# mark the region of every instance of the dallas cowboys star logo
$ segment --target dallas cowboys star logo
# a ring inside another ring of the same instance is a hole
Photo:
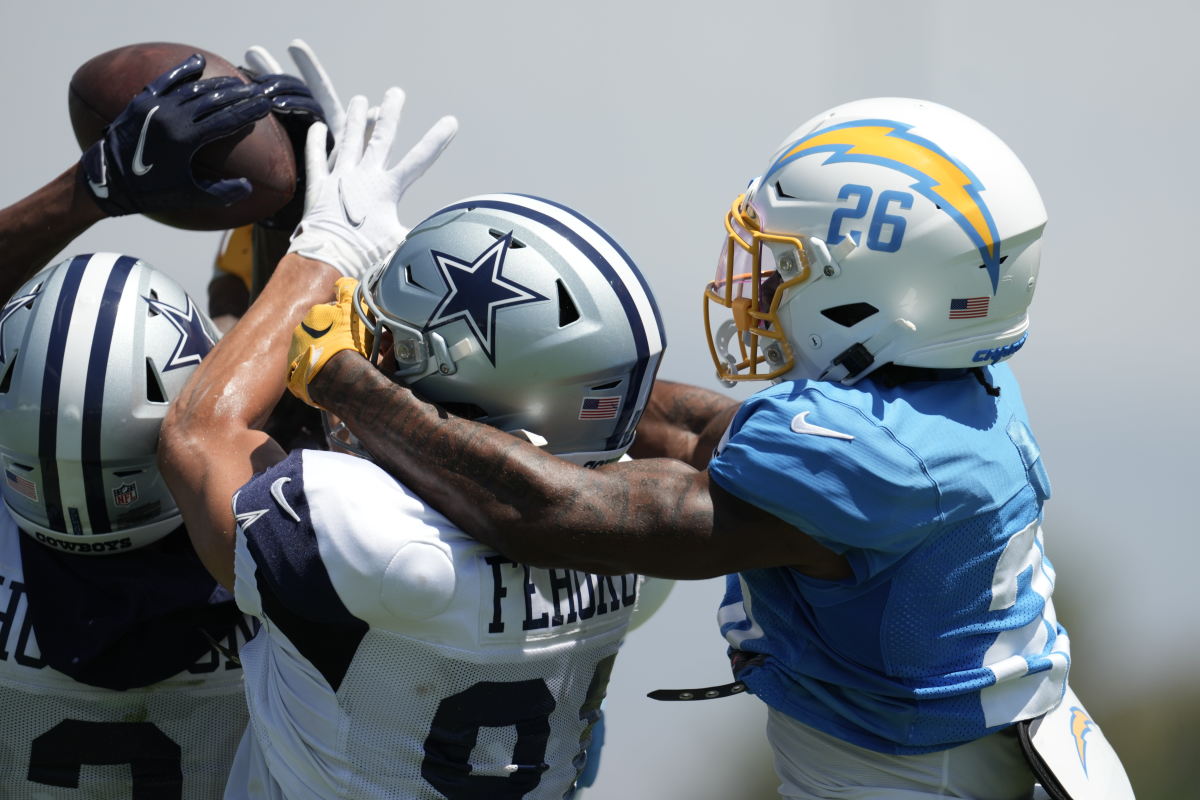
[[[241,527],[243,531],[247,529],[270,510],[264,507],[263,509],[251,510],[239,513],[235,512],[235,520],[237,525]],[[232,500],[232,505],[236,510],[241,489],[234,493]]]
[[[163,368],[163,372],[199,363],[203,356],[210,351],[214,343],[200,320],[199,314],[189,296],[185,310],[180,310],[155,298],[143,296],[151,308],[165,317],[179,333],[179,339],[167,363]]]
[[[3,333],[5,324],[20,308],[31,306],[33,300],[37,297],[43,285],[39,283],[30,293],[13,297],[7,302],[0,311],[0,364],[5,363],[5,353]]]
[[[495,365],[494,342],[496,315],[500,309],[548,299],[531,289],[502,276],[504,263],[512,238],[511,230],[469,263],[449,254],[431,251],[449,290],[431,316],[425,330],[432,330],[458,320],[465,321],[489,360]]]
[[[235,513],[235,518],[236,524],[244,530],[248,529],[252,525],[259,519],[267,513],[269,509],[263,509],[255,510],[239,513]]]

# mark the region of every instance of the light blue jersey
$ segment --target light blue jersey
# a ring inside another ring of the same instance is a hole
[[[836,582],[811,578],[789,568],[759,569],[731,576],[719,616],[722,632],[733,647],[755,657],[737,675],[769,705],[832,736],[884,753],[911,754],[934,751],[968,741],[1053,708],[1063,695],[1070,659],[1067,632],[1057,623],[1051,599],[1055,573],[1043,550],[1039,521],[1050,488],[1014,377],[1006,364],[986,370],[1001,396],[991,398],[969,373],[960,379],[911,383],[889,389],[869,380],[853,388],[827,382],[787,382],[758,393],[743,403],[708,470],[723,489],[797,527],[848,560],[854,577]]]

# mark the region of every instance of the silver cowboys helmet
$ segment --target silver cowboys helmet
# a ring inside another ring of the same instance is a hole
[[[585,465],[617,460],[632,443],[636,425],[646,405],[664,345],[662,323],[655,300],[635,264],[603,230],[577,212],[548,200],[512,194],[475,196],[443,208],[415,227],[391,257],[359,286],[355,305],[375,334],[376,348],[384,333],[390,335],[396,378],[422,396],[456,413],[510,432],[525,432],[548,451]]]
[[[850,385],[887,363],[932,368],[975,368],[1007,359],[1024,344],[1039,265],[1040,237],[1047,218],[1039,193],[1024,166],[1004,143],[976,121],[937,103],[901,98],[877,98],[843,104],[812,118],[786,138],[765,169],[732,204],[716,275],[705,291],[705,320],[718,377],[730,384],[743,380],[834,380]]]
[[[0,317],[0,452],[4,472],[3,501],[20,528],[47,545],[67,552],[103,554],[145,546],[181,525],[180,513],[157,469],[155,460],[160,424],[170,403],[217,337],[211,322],[174,280],[134,257],[107,253],[76,256],[36,275],[4,304]]]

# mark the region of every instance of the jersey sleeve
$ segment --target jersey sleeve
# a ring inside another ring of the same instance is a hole
[[[245,611],[261,615],[263,587],[269,586],[275,603],[299,618],[325,624],[352,624],[351,619],[387,628],[395,619],[420,619],[440,613],[454,596],[455,576],[450,550],[438,534],[448,523],[370,462],[347,455],[314,451],[294,451],[286,459],[248,482],[234,499],[234,511],[238,521],[237,596]]]
[[[284,460],[252,478],[233,498],[233,509],[237,525],[237,540],[235,556],[235,595],[242,611],[261,617],[265,614],[275,619],[294,618],[320,624],[352,624],[349,615],[337,594],[321,556],[305,485],[302,451],[294,451]]]
[[[721,488],[789,523],[850,560],[860,579],[878,573],[922,541],[939,518],[937,488],[918,456],[856,406],[823,394],[811,385],[785,384],[749,398],[738,412],[723,443],[709,465],[710,476]]]

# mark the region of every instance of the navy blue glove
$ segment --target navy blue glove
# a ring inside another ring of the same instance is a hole
[[[241,68],[271,103],[270,109],[289,137],[295,156],[297,179],[296,189],[291,200],[271,217],[258,221],[263,227],[290,232],[297,226],[303,213],[305,192],[305,167],[304,148],[309,126],[314,122],[325,122],[325,117],[321,107],[304,81],[295,76],[280,73],[256,74],[247,68]]]
[[[151,82],[105,129],[103,137],[85,151],[80,161],[88,189],[99,207],[110,216],[138,213],[158,213],[188,208],[229,206],[251,193],[251,185],[244,177],[212,181],[199,178],[192,172],[192,157],[203,145],[234,134],[269,113],[272,103],[258,83],[245,84],[234,75],[198,80],[205,67],[205,58],[197,53]]]
[[[323,111],[306,84],[298,77],[286,74],[270,74],[258,75],[245,71],[259,88],[260,92],[271,101],[271,111],[276,114],[285,127],[294,126],[299,128],[302,135],[306,134],[307,128],[314,121],[325,121]]]

